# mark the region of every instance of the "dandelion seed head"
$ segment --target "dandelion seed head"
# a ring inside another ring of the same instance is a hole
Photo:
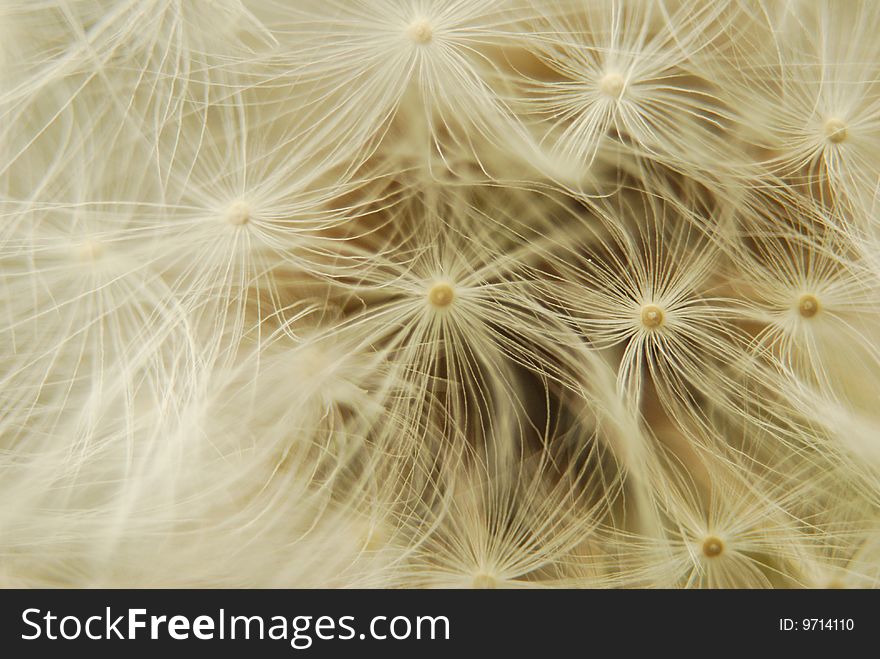
[[[251,218],[251,211],[249,206],[245,201],[238,200],[229,205],[224,216],[226,221],[233,226],[243,226],[249,222]]]
[[[0,75],[4,112],[0,141],[0,358],[1,576],[15,585],[307,587],[743,587],[860,588],[880,585],[878,406],[880,402],[878,179],[878,3],[773,3],[597,2],[174,0],[0,2]]]
[[[818,299],[812,294],[804,294],[799,298],[797,306],[798,313],[804,318],[813,318],[820,310],[820,304]]]
[[[724,551],[724,544],[722,540],[715,536],[707,536],[702,543],[702,552],[705,557],[710,558],[715,558],[721,555]]]
[[[651,331],[662,326],[665,320],[665,315],[662,309],[658,306],[654,304],[647,304],[642,307],[640,316],[643,326]]]
[[[446,282],[435,282],[428,291],[428,301],[434,308],[441,309],[447,307],[453,302],[455,295],[452,285]]]
[[[407,35],[412,42],[418,45],[427,45],[433,40],[433,29],[428,19],[420,18],[411,23],[406,30]]]
[[[848,133],[846,124],[840,119],[835,117],[831,117],[825,121],[823,129],[824,134],[827,140],[833,144],[837,144],[841,143],[847,139]]]
[[[614,100],[619,100],[625,90],[626,84],[625,80],[619,73],[613,72],[608,72],[599,81],[599,89],[602,94]]]

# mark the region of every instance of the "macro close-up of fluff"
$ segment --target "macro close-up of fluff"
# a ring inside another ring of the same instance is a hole
[[[0,0],[0,587],[256,588],[873,588],[880,579],[880,3],[864,0]]]

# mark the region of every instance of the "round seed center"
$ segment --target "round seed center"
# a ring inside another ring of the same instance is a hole
[[[625,80],[619,73],[607,73],[599,80],[599,90],[606,96],[616,100],[620,98],[625,88]]]
[[[227,210],[225,218],[228,223],[234,226],[242,226],[246,224],[250,221],[251,217],[250,209],[247,204],[241,201],[237,201],[231,204]]]
[[[818,300],[813,294],[806,294],[800,297],[798,304],[798,311],[801,316],[805,318],[812,318],[820,311],[820,305]]]
[[[455,296],[453,288],[450,284],[443,282],[438,282],[431,287],[428,293],[428,299],[430,304],[437,308],[443,308],[449,306],[453,301]]]
[[[824,125],[824,133],[829,142],[836,144],[838,144],[846,140],[848,133],[846,125],[843,121],[837,118],[829,118]]]
[[[664,321],[664,312],[659,306],[652,304],[643,305],[641,312],[641,320],[644,326],[649,329],[655,329],[661,326]]]
[[[720,556],[724,550],[724,543],[720,538],[713,536],[709,536],[703,541],[702,550],[704,555],[709,558],[714,558]]]
[[[411,24],[407,29],[407,33],[410,39],[415,43],[419,45],[425,45],[431,42],[433,38],[433,29],[428,21],[424,19],[419,19]]]

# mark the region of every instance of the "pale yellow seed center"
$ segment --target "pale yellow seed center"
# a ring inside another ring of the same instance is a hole
[[[805,294],[799,299],[798,306],[798,311],[801,316],[805,318],[812,318],[820,311],[820,305],[818,300],[813,294]]]
[[[407,29],[407,33],[410,39],[415,43],[419,45],[425,45],[431,42],[433,38],[433,28],[427,20],[423,19],[420,19],[410,24]]]
[[[848,133],[846,124],[841,120],[837,118],[829,118],[824,125],[824,133],[829,142],[836,144],[838,144],[846,140]]]
[[[241,201],[236,201],[228,207],[225,218],[228,223],[234,226],[242,226],[246,224],[250,221],[251,217],[250,209],[247,204]]]
[[[724,550],[724,544],[722,540],[714,536],[709,536],[704,541],[702,547],[702,551],[705,556],[709,558],[714,558],[720,556]]]
[[[644,326],[649,329],[655,329],[661,326],[664,321],[664,314],[662,309],[656,305],[652,304],[643,305],[641,312],[641,321]]]
[[[455,294],[451,285],[444,282],[438,282],[431,287],[428,293],[428,299],[430,304],[437,308],[443,308],[448,306],[453,302]]]
[[[615,100],[620,98],[625,88],[625,80],[619,73],[607,73],[599,80],[599,89],[604,95]]]

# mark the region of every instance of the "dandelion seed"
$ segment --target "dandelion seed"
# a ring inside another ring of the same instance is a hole
[[[357,4],[342,0],[330,0],[318,3],[300,3],[293,9],[286,3],[269,2],[268,24],[285,47],[281,66],[296,82],[290,87],[306,91],[295,104],[306,109],[292,116],[300,136],[322,148],[332,147],[331,158],[338,158],[357,169],[379,144],[390,142],[389,136],[405,131],[409,143],[419,146],[422,168],[434,157],[465,149],[477,159],[484,145],[507,146],[513,140],[526,145],[531,140],[503,96],[506,75],[482,53],[491,44],[504,40],[517,14],[529,11],[509,12],[495,0],[480,0],[464,3],[448,0],[416,4],[394,0],[370,0]]]
[[[242,226],[248,223],[251,218],[251,210],[247,203],[243,201],[235,201],[230,205],[225,214],[225,219],[230,225],[237,226]]]
[[[620,74],[611,72],[604,75],[599,82],[599,90],[605,95],[614,100],[618,100],[624,92],[625,86],[625,80]]]
[[[839,144],[846,140],[848,134],[846,124],[841,120],[837,118],[829,118],[825,123],[823,127],[824,134],[828,141],[834,144]]]
[[[534,118],[536,130],[542,131],[541,142],[555,158],[591,166],[607,142],[630,146],[681,169],[687,163],[707,162],[717,171],[719,164],[711,155],[726,152],[714,133],[727,121],[709,77],[691,63],[692,53],[701,51],[716,38],[718,6],[685,2],[669,16],[654,3],[616,1],[608,3],[584,6],[582,11],[566,13],[547,10],[540,29],[525,45],[549,71],[540,78],[524,80],[523,107],[526,114]]]
[[[744,15],[744,23],[733,28],[743,43],[737,67],[719,67],[718,72],[724,81],[719,86],[720,93],[739,115],[743,138],[760,149],[762,166],[781,176],[814,186],[810,193],[828,204],[848,203],[868,207],[877,184],[880,101],[876,90],[878,47],[875,37],[880,21],[870,2],[850,2],[845,12],[839,12],[836,3],[825,0],[797,6],[780,6],[782,18],[750,23]]]
[[[724,544],[722,540],[714,536],[708,536],[703,542],[701,548],[703,555],[709,558],[716,558],[722,554],[724,550]]]
[[[567,282],[577,282],[577,294],[563,286],[549,291],[568,318],[573,318],[594,345],[604,347],[621,346],[617,389],[629,405],[640,406],[650,387],[655,389],[665,413],[679,422],[711,426],[710,420],[692,416],[695,407],[689,402],[695,390],[735,408],[731,399],[742,386],[727,377],[721,365],[736,362],[744,354],[745,344],[732,325],[728,301],[708,294],[707,281],[719,248],[703,231],[697,209],[684,205],[667,206],[672,194],[661,201],[652,194],[632,190],[591,205],[600,221],[580,226],[582,247],[575,242],[570,256],[567,245],[559,250],[561,262],[555,263]],[[589,261],[581,255],[586,251],[592,254]],[[706,435],[700,431],[693,440]]]
[[[812,318],[820,311],[820,305],[818,300],[813,294],[805,294],[800,297],[797,305],[798,313],[805,318]]]
[[[745,2],[586,0],[0,0],[0,582],[27,586],[142,587],[615,587],[710,588],[873,587],[880,585],[880,229],[880,9],[875,1]]]
[[[428,294],[428,300],[431,305],[437,309],[441,309],[450,305],[453,301],[455,296],[454,289],[451,285],[445,282],[437,282],[430,287]]]
[[[836,392],[852,402],[861,398],[854,391],[864,389],[868,371],[880,364],[880,354],[866,337],[878,313],[876,301],[880,283],[855,248],[847,230],[829,229],[826,211],[810,202],[793,200],[780,208],[776,202],[759,197],[743,205],[741,246],[736,251],[738,266],[749,289],[746,299],[748,316],[762,324],[763,328],[753,341],[754,352],[781,370],[792,373],[827,392]],[[782,221],[793,228],[774,228]],[[862,382],[856,385],[856,373]]]
[[[427,45],[433,40],[433,29],[430,22],[426,19],[418,19],[407,27],[407,34],[414,43],[420,45]]]
[[[647,304],[642,307],[640,316],[642,324],[649,330],[653,330],[662,326],[664,322],[664,312],[660,307],[654,304]]]

